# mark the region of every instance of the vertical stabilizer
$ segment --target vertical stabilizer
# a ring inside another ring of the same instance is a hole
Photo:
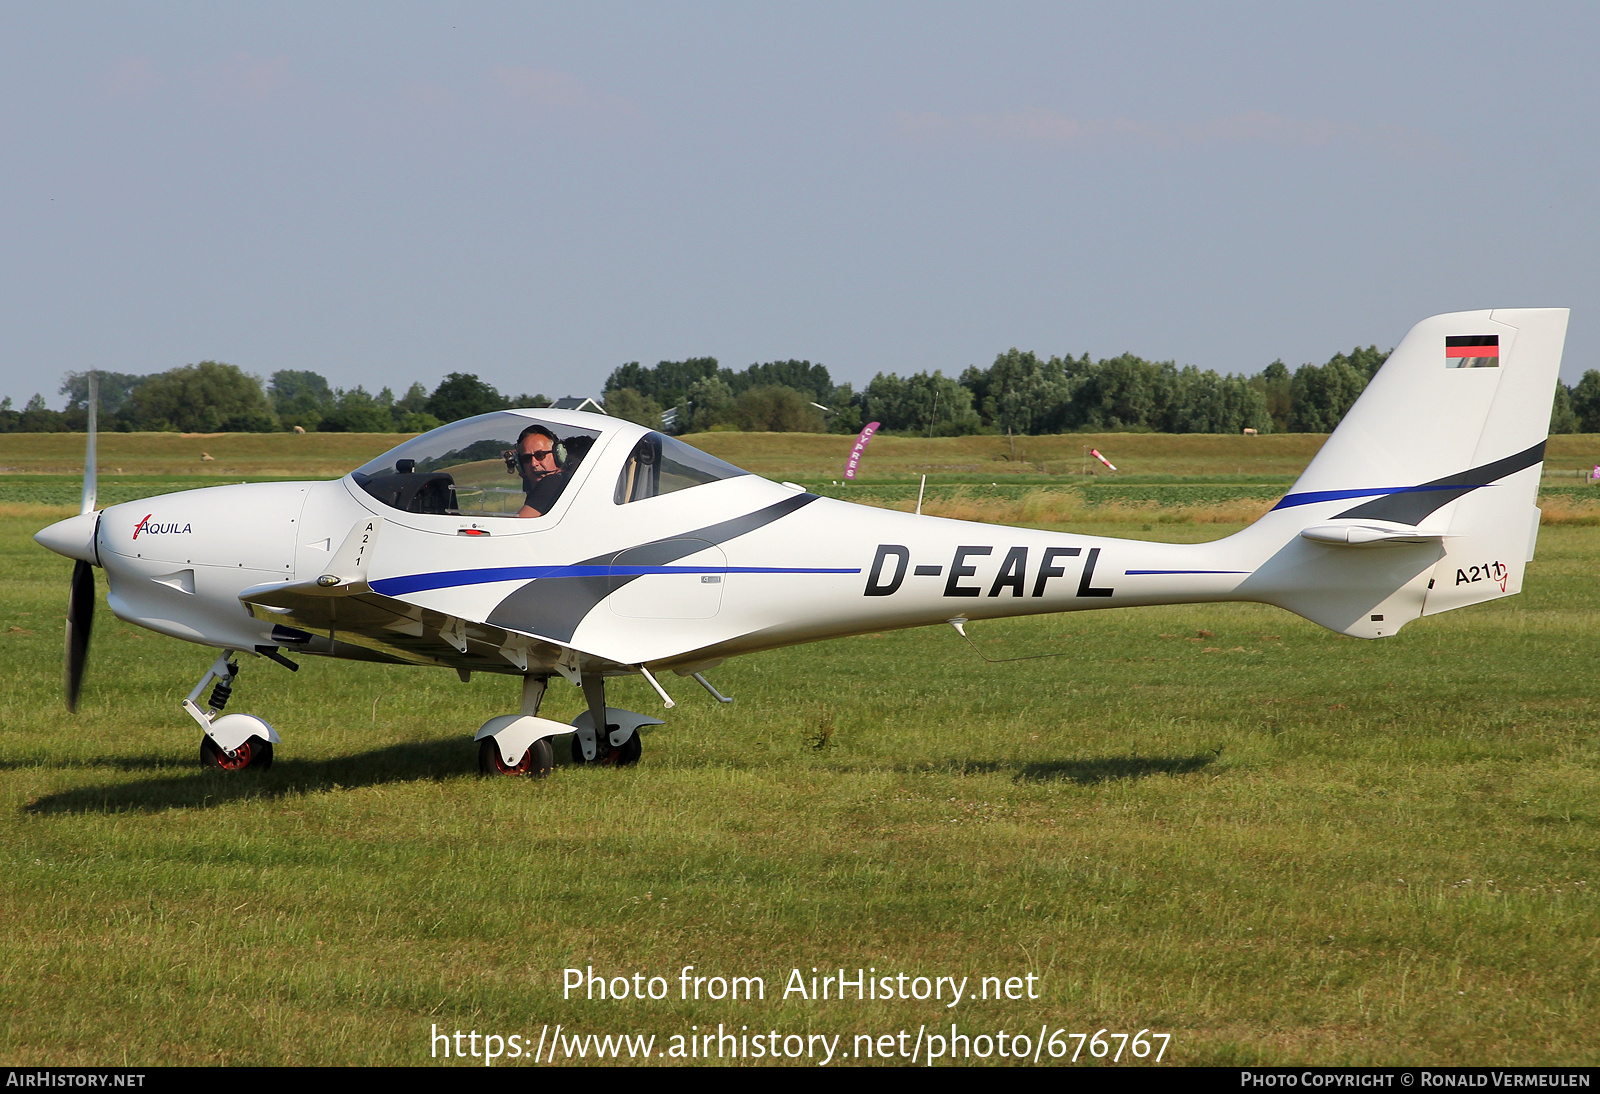
[[[1568,316],[1567,309],[1500,309],[1435,316],[1416,325],[1396,348],[1286,497],[1248,533],[1278,537],[1284,545],[1245,583],[1256,598],[1285,607],[1334,630],[1362,637],[1388,636],[1412,618],[1517,593],[1533,549],[1538,517],[1536,498]]]

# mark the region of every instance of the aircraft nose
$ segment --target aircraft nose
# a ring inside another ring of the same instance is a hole
[[[36,542],[50,550],[63,556],[95,565],[99,564],[95,542],[100,512],[89,512],[56,523],[38,532],[34,537]]]

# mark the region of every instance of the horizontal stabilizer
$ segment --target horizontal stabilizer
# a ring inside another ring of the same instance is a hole
[[[1366,548],[1397,544],[1415,544],[1440,543],[1448,534],[1399,524],[1385,523],[1347,522],[1317,525],[1303,529],[1300,533],[1301,537],[1314,542],[1333,546]]]

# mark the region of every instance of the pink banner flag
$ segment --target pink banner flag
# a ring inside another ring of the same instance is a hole
[[[1118,470],[1109,460],[1096,449],[1090,449],[1090,453],[1110,470],[1115,471]]]
[[[853,480],[856,476],[857,469],[866,446],[880,426],[879,422],[874,421],[866,425],[859,435],[850,453],[844,475],[846,480]]]

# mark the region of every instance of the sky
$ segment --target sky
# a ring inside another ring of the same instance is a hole
[[[1278,357],[1293,367],[1360,345],[1394,346],[1415,321],[1440,312],[1495,307],[1571,307],[1564,379],[1599,365],[1600,238],[1600,6],[1589,4],[932,4],[148,3],[0,6],[0,395],[62,407],[61,376],[89,367],[140,374],[213,359],[266,378],[279,369],[313,369],[340,387],[434,387],[447,372],[473,372],[506,393],[597,394],[616,365],[710,355],[729,367],[798,357],[861,387],[876,373],[983,367],[1008,348],[1099,357],[1123,353],[1251,375]]]

